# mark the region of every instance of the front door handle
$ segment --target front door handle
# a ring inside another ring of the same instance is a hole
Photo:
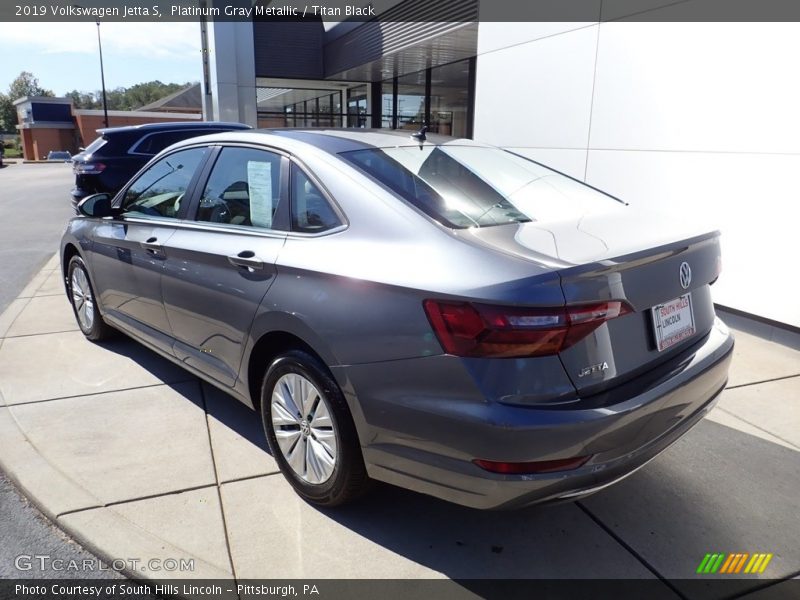
[[[158,241],[156,237],[149,237],[146,241],[140,242],[140,246],[144,249],[151,254],[162,254],[163,247]]]
[[[254,252],[247,250],[241,252],[237,255],[227,257],[229,263],[237,267],[247,268],[252,270],[259,269],[263,269],[264,265],[263,261],[255,256]]]

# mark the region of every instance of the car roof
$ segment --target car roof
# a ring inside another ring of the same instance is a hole
[[[109,127],[96,130],[101,135],[135,132],[152,132],[167,131],[187,129],[224,128],[240,130],[251,129],[251,127],[242,123],[226,122],[204,121],[176,121],[172,122],[146,123],[145,124],[115,127]]]
[[[424,143],[410,136],[416,131],[410,130],[370,129],[356,128],[330,129],[326,128],[281,128],[277,129],[256,129],[212,134],[180,142],[177,145],[187,145],[199,143],[226,142],[262,143],[268,145],[285,145],[287,149],[297,148],[299,144],[311,146],[331,154],[357,150],[406,146],[418,146],[451,145],[485,147],[486,145],[464,138],[458,138],[435,134],[427,134]]]

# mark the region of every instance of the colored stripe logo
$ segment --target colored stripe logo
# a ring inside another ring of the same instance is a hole
[[[697,568],[696,573],[701,574],[759,574],[764,572],[767,566],[773,557],[773,553],[707,553]]]

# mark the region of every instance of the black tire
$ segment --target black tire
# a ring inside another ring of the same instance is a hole
[[[109,339],[116,335],[116,330],[109,326],[103,319],[98,308],[96,298],[89,274],[84,262],[80,256],[76,255],[69,262],[67,272],[67,292],[77,322],[82,332],[88,340],[97,342]]]
[[[285,478],[302,498],[311,503],[321,506],[338,506],[350,501],[361,495],[369,488],[370,482],[366,472],[355,426],[344,396],[325,366],[315,357],[304,351],[292,350],[276,358],[269,367],[263,381],[261,391],[261,417],[271,452]],[[302,474],[290,465],[278,440],[273,419],[273,394],[280,383],[279,394],[288,390],[287,382],[298,381],[295,376],[303,378],[312,384],[316,390],[305,396],[317,398],[307,403],[315,407],[306,414],[302,409],[295,412],[306,424],[304,432],[299,424],[278,425],[285,447],[291,444],[291,437],[299,433],[293,450],[301,452],[300,462],[305,466],[306,474]],[[323,449],[330,455],[330,448],[323,439],[322,434],[328,441],[331,437],[327,427],[315,428],[313,419],[319,414],[323,415],[320,423],[330,421],[336,444],[330,460],[333,464],[332,471],[324,481],[317,482],[311,481],[316,473],[311,463],[320,466],[318,459],[313,455]],[[320,403],[324,403],[324,413]],[[309,451],[312,455],[309,461]]]

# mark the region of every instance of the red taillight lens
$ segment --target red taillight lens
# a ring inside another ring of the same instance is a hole
[[[97,162],[75,162],[73,165],[73,172],[77,175],[92,175],[101,173],[106,167],[105,163]]]
[[[487,471],[500,474],[529,474],[546,473],[570,470],[578,468],[587,462],[591,456],[581,456],[563,459],[559,459],[544,461],[522,462],[501,462],[476,459],[472,462]]]
[[[631,308],[624,302],[614,301],[587,305],[545,308],[504,307],[460,302],[424,300],[424,309],[440,342],[447,353],[467,357],[518,357],[552,355],[564,350],[585,337],[606,321],[631,312]]]

